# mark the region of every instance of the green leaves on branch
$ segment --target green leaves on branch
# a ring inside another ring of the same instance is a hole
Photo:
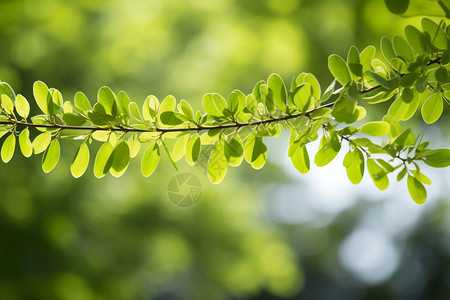
[[[366,170],[376,186],[383,191],[388,187],[390,174],[397,171],[397,181],[405,180],[414,202],[421,204],[427,199],[424,184],[430,184],[430,180],[419,170],[419,162],[437,168],[450,167],[450,149],[428,149],[429,142],[422,142],[422,135],[416,135],[409,129],[403,129],[402,122],[412,118],[419,110],[426,124],[436,123],[450,101],[450,56],[448,26],[424,18],[420,29],[407,25],[404,31],[405,37],[381,38],[379,56],[374,46],[369,46],[361,51],[352,45],[345,59],[335,53],[328,58],[328,68],[335,79],[323,91],[319,82],[312,73],[300,73],[288,87],[278,74],[271,74],[267,79],[257,82],[249,95],[236,89],[226,97],[216,93],[208,93],[201,98],[202,110],[196,110],[185,100],[180,101],[169,95],[161,101],[151,94],[141,105],[133,102],[123,90],[117,94],[107,86],[99,88],[94,104],[81,91],[75,94],[73,101],[65,101],[59,91],[38,80],[32,87],[35,103],[40,112],[30,116],[34,108],[23,95],[16,95],[8,83],[0,82],[0,118],[1,158],[6,164],[13,158],[17,140],[21,153],[26,157],[42,153],[42,167],[45,173],[55,169],[60,157],[60,141],[67,140],[77,147],[69,170],[75,178],[82,176],[89,167],[90,155],[96,151],[93,167],[94,175],[99,179],[109,173],[118,178],[127,170],[131,159],[141,155],[141,172],[146,178],[154,173],[161,158],[161,152],[165,152],[175,169],[182,158],[191,166],[204,165],[213,184],[223,180],[230,166],[237,167],[245,161],[255,169],[261,169],[267,161],[268,149],[264,142],[268,137],[278,137],[284,128],[290,131],[288,155],[296,169],[304,175],[311,169],[310,160],[320,167],[327,165],[344,149],[348,148],[343,163],[350,181],[354,184],[360,183]],[[389,108],[381,120],[364,121],[368,107],[383,102],[389,103]],[[388,2],[392,11],[402,14],[410,10],[409,1]],[[320,138],[318,153],[308,152],[308,144]]]

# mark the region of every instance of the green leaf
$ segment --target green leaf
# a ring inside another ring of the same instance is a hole
[[[36,81],[33,86],[33,93],[37,104],[43,113],[48,115],[54,113],[53,110],[53,101],[47,85],[41,81]]]
[[[225,99],[220,95],[215,93],[213,94],[205,94],[202,101],[203,103],[203,107],[206,113],[212,116],[220,117],[224,116],[224,111],[228,106]]]
[[[268,112],[272,114],[275,113],[276,109],[276,105],[273,98],[273,93],[266,84],[262,84],[261,86],[260,84],[260,93],[263,101],[262,104],[264,104],[267,109]]]
[[[247,162],[251,164],[254,169],[259,169],[263,167],[266,161],[267,153],[267,147],[264,145],[262,137],[259,137],[254,134],[252,134],[245,140],[244,156]]]
[[[391,64],[391,60],[396,57],[392,43],[390,39],[385,36],[383,36],[381,40],[381,48],[383,55],[388,63]]]
[[[90,103],[85,94],[81,92],[77,92],[74,97],[74,100],[75,106],[84,112],[87,113],[87,111],[91,110],[92,108]]]
[[[32,155],[33,151],[33,147],[29,137],[30,135],[28,127],[24,129],[23,129],[19,135],[19,145],[22,152],[25,157],[29,157]]]
[[[405,62],[412,61],[414,57],[413,58],[413,53],[411,48],[409,45],[402,37],[398,36],[394,36],[393,39],[393,46],[396,56],[397,56],[404,60]]]
[[[138,107],[136,103],[134,102],[130,102],[129,106],[129,110],[131,115],[132,116],[137,120],[141,122],[143,121],[143,119],[140,112]]]
[[[266,83],[262,80],[256,83],[253,89],[252,94],[258,103],[262,103],[263,101],[262,96],[260,92],[260,86]]]
[[[191,166],[194,165],[198,158],[200,153],[201,147],[201,142],[198,133],[197,133],[191,137],[190,138],[186,145],[186,152],[185,157],[186,155],[186,160]]]
[[[421,21],[422,28],[424,32],[428,34],[434,47],[438,49],[442,49],[446,50],[448,46],[448,41],[447,36],[444,30],[437,24],[433,21],[427,18],[423,18]]]
[[[352,46],[349,51],[348,54],[347,58],[347,62],[349,69],[353,75],[357,78],[362,77],[363,75],[363,67],[361,63],[360,62],[360,58],[358,49],[354,46]]]
[[[385,4],[389,11],[395,14],[399,14],[400,15],[406,12],[409,6],[409,4],[410,0],[384,0]]]
[[[33,140],[32,145],[33,149],[35,154],[38,154],[46,150],[49,145],[51,141],[51,136],[52,136],[50,132],[44,132],[39,135]]]
[[[30,106],[28,102],[25,97],[20,94],[18,94],[15,100],[15,107],[17,112],[21,117],[25,119],[28,117],[30,110]]]
[[[437,80],[440,84],[446,84],[449,80],[449,73],[445,67],[441,66],[435,72],[435,76]]]
[[[407,168],[405,167],[398,173],[397,177],[397,181],[399,182],[403,179],[407,172]]]
[[[389,109],[388,114],[394,118],[399,121],[404,121],[410,119],[418,109],[420,102],[419,94],[414,93],[413,97],[410,101],[406,101],[407,97],[409,98],[409,96],[405,96],[404,94],[393,102]]]
[[[330,71],[342,86],[344,86],[352,80],[351,77],[350,72],[346,63],[343,58],[338,55],[334,54],[333,54],[329,56],[328,61],[328,66]]]
[[[277,108],[283,111],[286,109],[287,94],[286,87],[281,77],[277,74],[271,74],[268,79],[267,83],[269,88],[272,92],[272,94],[273,100]]]
[[[184,100],[181,100],[180,105],[179,103],[179,108],[186,118],[190,120],[194,120],[194,113],[192,108],[189,103]]]
[[[78,178],[82,176],[85,172],[88,166],[89,162],[90,155],[88,146],[84,143],[82,144],[81,144],[76,153],[73,160],[70,168],[72,176],[75,178]]]
[[[155,170],[159,162],[160,158],[160,151],[159,146],[157,142],[155,142],[149,146],[146,151],[142,159],[141,166],[141,170],[142,174],[146,177],[149,177]]]
[[[78,114],[74,113],[66,113],[63,115],[63,119],[66,124],[66,125],[73,126],[79,126],[83,125],[86,121],[86,119],[82,116]]]
[[[5,112],[6,112],[10,115],[14,115],[14,104],[12,100],[7,95],[3,94],[2,96],[1,94],[1,104]]]
[[[342,97],[338,99],[334,105],[334,110],[333,108],[332,114],[336,121],[341,123],[348,124],[352,123],[360,119],[364,116],[364,111],[358,108],[355,102],[346,97]]]
[[[319,149],[315,156],[315,160],[314,161],[317,166],[322,167],[326,165],[332,161],[336,156],[338,154],[341,147],[341,144],[337,135],[334,131],[329,132],[330,136],[329,137],[325,135],[321,138]]]
[[[370,158],[367,161],[367,168],[370,175],[373,181],[377,188],[381,190],[385,190],[389,185],[389,180],[387,176],[386,175],[386,170],[382,167],[374,160]]]
[[[94,111],[89,111],[88,113],[88,117],[91,122],[96,126],[105,126],[109,125],[109,121],[112,121],[110,116],[105,113]],[[93,107],[99,107],[99,103],[98,103]],[[74,119],[70,120],[73,121],[73,120]]]
[[[387,79],[380,75],[374,72],[370,72],[370,74],[375,82],[380,85],[384,88],[389,89],[391,89],[391,81],[390,83]]]
[[[176,112],[169,111],[165,111],[160,114],[160,119],[162,124],[167,125],[173,126],[182,124],[184,122],[180,113]]]
[[[423,161],[428,165],[435,168],[440,168],[449,167],[450,165],[450,149],[433,149],[435,150],[430,150],[425,152],[420,155],[423,156]]]
[[[165,142],[163,141],[165,140],[161,140],[161,144],[162,144],[165,151],[172,165],[178,173],[178,168],[175,161],[174,161],[170,152]]]
[[[54,88],[50,88],[49,91],[51,95],[53,103],[52,103],[53,108],[54,107],[53,113],[56,114],[56,113],[61,106],[62,108],[63,104],[63,99],[62,95],[60,91]],[[54,105],[53,104],[56,104],[56,106]],[[58,108],[56,108],[57,106]]]
[[[425,43],[423,34],[416,28],[414,26],[408,25],[404,28],[404,33],[407,40],[416,53],[423,53],[426,51],[425,48]]]
[[[97,153],[94,164],[94,173],[95,177],[100,178],[104,177],[109,171],[112,165],[113,160],[109,158],[111,158],[114,148],[110,142],[105,142],[100,148],[98,152]]]
[[[349,151],[346,155],[344,159],[344,165],[346,168],[346,172],[349,179],[353,184],[359,184],[361,181],[363,177],[364,173],[364,158],[363,153],[358,149],[356,149],[352,151]]]
[[[121,176],[126,170],[129,164],[130,160],[130,153],[128,145],[125,141],[121,141],[123,142],[120,142],[115,146],[113,151],[111,155],[113,161],[112,162],[111,167],[109,171],[110,172],[112,176],[116,177],[116,178]]]
[[[137,133],[129,138],[127,142],[130,150],[130,157],[132,158],[136,157],[139,152],[141,144],[138,138]]]
[[[375,136],[384,136],[390,133],[390,124],[386,122],[382,121],[374,121],[376,122],[371,122],[364,124],[360,127],[357,130],[368,135]]]
[[[125,118],[125,119],[129,119],[130,116],[129,105],[131,102],[128,96],[124,91],[120,91],[118,95],[117,96],[117,102],[118,114]]]
[[[0,95],[6,94],[10,99],[15,99],[16,97],[16,96],[13,90],[9,84],[5,82],[0,82]]]
[[[49,172],[55,168],[59,160],[60,154],[60,146],[59,142],[57,138],[55,138],[50,144],[44,153],[42,163],[42,168],[45,173]]]
[[[423,204],[426,200],[427,195],[426,190],[422,183],[417,180],[417,179],[410,175],[408,175],[407,182],[408,189],[411,196],[414,201],[418,204]]]
[[[224,153],[227,161],[229,165],[234,166],[238,166],[242,163],[244,154],[244,151],[241,139],[240,139],[239,135],[234,135],[230,140],[225,142],[224,145]]]
[[[190,140],[190,138],[189,133],[178,138],[178,140],[176,141],[174,146],[172,150],[172,158],[175,162],[178,161],[185,155],[188,141]]]
[[[371,45],[367,47],[360,53],[360,63],[361,63],[363,67],[363,71],[371,68],[371,63],[374,57],[375,57],[376,49],[374,46]]]
[[[243,94],[240,90],[236,90],[231,93],[230,94],[228,98],[228,109],[232,114],[236,114],[240,112],[245,106],[246,97],[244,93]]]
[[[224,145],[223,141],[216,144],[213,150],[210,155],[208,162],[208,177],[212,183],[217,184],[221,182],[225,176],[228,168],[228,162],[224,151]]]
[[[429,124],[436,122],[439,119],[443,112],[443,101],[442,96],[438,93],[434,93],[426,100],[422,107],[421,113],[425,122]]]
[[[293,134],[291,134],[291,137],[289,147],[290,158],[294,166],[300,173],[305,174],[310,170],[310,161],[306,146],[302,143],[301,144],[300,139],[296,139],[292,138]]]
[[[14,154],[15,149],[16,139],[14,133],[11,133],[5,140],[2,146],[1,151],[1,159],[4,161],[2,162],[8,163],[12,158]]]
[[[105,110],[105,113],[112,116],[116,116],[117,114],[117,100],[116,96],[109,87],[105,86],[99,89],[97,97],[97,101],[102,105]]]

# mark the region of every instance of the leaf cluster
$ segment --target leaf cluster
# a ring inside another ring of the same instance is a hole
[[[402,128],[401,124],[419,111],[427,125],[436,122],[442,114],[444,106],[450,103],[450,73],[449,26],[424,18],[420,29],[410,26],[405,27],[404,36],[382,37],[380,45],[382,57],[377,59],[375,46],[368,46],[360,52],[355,46],[351,47],[346,58],[333,54],[328,58],[328,67],[335,80],[324,90],[313,74],[303,73],[293,79],[288,87],[279,75],[274,74],[256,84],[249,95],[236,89],[226,97],[216,93],[205,94],[202,100],[203,110],[195,111],[187,101],[168,96],[161,100],[152,95],[147,97],[141,107],[122,91],[116,94],[108,87],[100,87],[93,105],[81,91],[75,94],[73,101],[66,101],[58,90],[38,80],[33,87],[34,100],[42,113],[30,117],[30,104],[24,96],[16,94],[6,82],[0,82],[0,136],[5,136],[1,150],[1,158],[6,163],[12,159],[18,141],[20,150],[25,157],[42,153],[42,169],[48,173],[57,165],[60,155],[60,140],[73,140],[79,143],[70,168],[72,175],[77,178],[83,175],[88,168],[91,155],[90,145],[97,141],[101,145],[95,156],[93,168],[96,177],[100,178],[108,174],[119,177],[127,170],[131,158],[137,157],[142,147],[141,172],[146,177],[154,173],[160,160],[161,153],[165,153],[175,168],[183,157],[189,165],[197,164],[206,145],[212,145],[207,164],[209,180],[214,183],[222,182],[229,166],[237,167],[245,161],[256,169],[263,168],[267,158],[267,148],[263,139],[279,136],[283,129],[290,132],[288,156],[299,173],[307,173],[310,168],[310,154],[306,146],[320,137],[320,145],[313,162],[320,167],[327,165],[338,155],[344,143],[349,146],[343,162],[350,182],[359,184],[367,170],[375,185],[382,190],[389,186],[389,173],[397,172],[397,181],[406,178],[408,188],[413,200],[420,204],[426,200],[425,184],[430,184],[430,180],[420,171],[419,162],[438,168],[450,166],[450,149],[428,149],[429,142],[422,142],[423,136]],[[382,120],[365,122],[367,105],[374,105],[388,101],[391,106]],[[31,141],[30,129],[36,129],[38,133]],[[353,125],[357,120],[361,124],[357,127]],[[379,137],[385,138],[379,144]]]

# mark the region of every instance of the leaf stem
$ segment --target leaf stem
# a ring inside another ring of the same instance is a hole
[[[60,131],[65,130],[75,130],[98,131],[109,131],[129,133],[130,132],[159,132],[163,133],[175,132],[196,131],[231,128],[239,128],[247,126],[251,126],[278,122],[296,118],[303,116],[308,116],[315,111],[324,108],[333,106],[335,102],[330,102],[305,112],[288,115],[283,115],[277,118],[272,117],[269,119],[247,122],[243,123],[235,122],[231,124],[226,124],[214,126],[202,126],[182,128],[160,128],[158,127],[150,129],[141,129],[130,127],[115,126],[111,127],[81,126],[74,126],[55,124],[37,124],[19,121],[18,120],[0,121],[0,125],[11,125],[15,126],[19,125],[28,127],[41,128],[59,129]]]

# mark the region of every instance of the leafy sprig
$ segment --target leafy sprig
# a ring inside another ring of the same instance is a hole
[[[310,159],[307,144],[317,139],[322,131],[319,149],[313,159],[317,166],[325,166],[335,158],[345,142],[349,149],[343,161],[350,182],[357,184],[362,180],[366,168],[375,185],[382,190],[389,186],[389,173],[397,172],[397,181],[406,178],[409,191],[414,201],[421,204],[427,199],[424,184],[432,183],[419,169],[419,161],[436,168],[450,166],[450,149],[428,149],[429,142],[422,142],[423,136],[414,134],[410,129],[403,129],[400,123],[409,119],[420,109],[424,121],[429,124],[436,122],[442,114],[444,104],[449,104],[450,88],[449,65],[450,61],[449,38],[450,28],[443,23],[438,24],[425,17],[422,21],[422,31],[412,26],[405,26],[405,38],[396,35],[392,40],[383,36],[380,47],[383,58],[377,58],[375,46],[369,46],[360,52],[355,46],[351,46],[346,59],[334,54],[329,57],[328,66],[335,79],[323,92],[314,74],[303,73],[293,80],[288,90],[280,75],[273,74],[265,81],[258,82],[249,95],[235,89],[226,99],[217,93],[203,95],[203,111],[194,111],[188,102],[168,96],[160,102],[155,96],[148,96],[141,108],[122,91],[116,95],[108,86],[100,88],[94,106],[81,91],[76,93],[73,101],[64,101],[60,92],[40,81],[34,83],[33,92],[36,103],[42,113],[30,117],[30,103],[4,82],[0,82],[0,136],[5,136],[0,155],[5,163],[10,161],[15,151],[17,140],[22,154],[26,157],[43,152],[42,165],[44,172],[50,172],[57,165],[60,155],[60,139],[81,141],[70,168],[72,175],[77,178],[84,174],[89,165],[91,144],[95,141],[102,143],[94,159],[94,174],[98,179],[110,173],[117,178],[125,172],[131,159],[137,156],[142,145],[147,145],[141,163],[142,174],[147,177],[156,170],[162,152],[166,153],[176,169],[176,162],[184,157],[189,165],[197,163],[204,145],[214,145],[208,161],[208,176],[212,183],[222,182],[229,166],[240,166],[245,159],[255,169],[263,168],[268,154],[263,138],[278,136],[282,130],[290,130],[288,155],[296,169],[303,174],[310,170]],[[392,104],[382,120],[363,123],[367,111],[360,103],[373,105],[388,101]],[[30,133],[31,128],[41,132],[31,140]],[[358,127],[348,125],[358,121],[362,124]],[[381,143],[376,143],[377,137],[386,137]],[[167,143],[170,138],[174,140],[173,147]]]

